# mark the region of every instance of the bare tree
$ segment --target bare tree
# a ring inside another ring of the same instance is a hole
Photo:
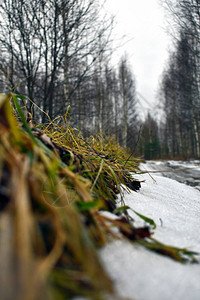
[[[171,56],[168,68],[163,77],[163,86],[166,114],[167,116],[166,123],[168,127],[167,132],[172,137],[168,139],[169,144],[168,147],[173,156],[180,155],[186,156],[191,155],[198,157],[200,157],[200,80],[200,53],[199,49],[200,43],[200,5],[199,1],[180,0],[174,1],[166,0],[162,2],[171,19],[173,26],[171,32],[173,33],[175,50]]]
[[[106,48],[109,42],[109,37],[112,26],[112,20],[108,20],[104,22],[100,22],[98,18],[98,9],[100,8],[97,0],[49,0],[48,2],[41,0],[26,0],[22,1],[10,0],[5,0],[0,5],[1,24],[0,37],[0,44],[7,61],[9,68],[9,82],[12,87],[21,80],[25,80],[26,84],[26,93],[30,98],[42,103],[42,107],[51,117],[65,110],[68,104],[71,104],[71,100],[80,85],[98,57],[97,44],[98,36],[104,41],[101,51]],[[62,82],[62,92],[56,90],[56,87],[61,86],[59,82]],[[4,70],[8,67],[5,65]]]
[[[122,145],[127,148],[128,127],[129,122],[130,120],[129,116],[130,114],[130,118],[134,113],[135,105],[135,84],[131,70],[128,64],[128,61],[126,57],[123,57],[120,62],[119,69],[119,77],[120,93],[121,99],[122,119]]]

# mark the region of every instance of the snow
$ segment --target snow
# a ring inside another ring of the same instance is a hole
[[[173,167],[173,165],[176,169],[176,167],[181,168],[189,168],[193,169],[200,170],[200,162],[199,160],[183,161],[176,161],[170,160],[165,163],[169,166]],[[159,166],[163,166],[164,161],[149,161],[144,164],[144,165],[147,170],[154,170]]]
[[[190,161],[149,161],[145,164],[141,164],[141,169],[150,171],[150,173],[155,173],[163,176],[166,177],[174,179],[179,182],[187,184],[194,187],[200,191],[200,161],[198,160],[192,160]]]
[[[182,264],[164,256],[152,252],[136,244],[122,240],[118,240],[108,243],[100,252],[100,256],[104,266],[114,283],[116,293],[124,299],[151,300],[200,300],[200,264]],[[138,179],[145,180],[139,192],[126,193],[125,198],[125,205],[127,205],[139,213],[151,218],[155,221],[157,227],[154,231],[154,238],[166,244],[195,251],[200,252],[200,192],[194,188],[157,174],[153,175],[144,174],[138,177]],[[145,223],[131,211],[129,212],[135,220],[135,225],[139,227]]]

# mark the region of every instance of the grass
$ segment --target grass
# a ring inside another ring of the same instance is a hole
[[[24,97],[13,94],[9,95],[0,95],[0,246],[0,275],[0,289],[2,299],[18,299],[22,300],[37,299],[71,299],[77,295],[99,300],[104,299],[107,294],[114,296],[112,282],[105,272],[97,255],[97,249],[107,243],[110,239],[123,237],[133,242],[182,262],[188,259],[195,262],[195,253],[182,249],[175,248],[164,245],[152,239],[151,234],[155,225],[154,221],[136,212],[148,225],[143,228],[135,228],[133,220],[130,220],[128,213],[129,208],[123,205],[123,198],[121,193],[122,205],[121,209],[116,207],[116,199],[120,195],[122,183],[126,189],[134,188],[135,181],[130,174],[138,171],[138,159],[134,158],[130,159],[130,154],[118,145],[114,139],[106,139],[101,136],[93,137],[85,140],[80,133],[72,129],[67,123],[67,116],[63,116],[59,122],[50,122],[49,126],[37,125],[28,125],[18,101],[23,101]],[[114,218],[106,216],[101,211],[108,211],[119,216]],[[118,228],[118,233],[113,231],[113,227]]]

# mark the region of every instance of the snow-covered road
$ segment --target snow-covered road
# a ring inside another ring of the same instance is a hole
[[[192,186],[196,188],[200,191],[200,161],[198,160],[194,160],[192,161],[148,161],[144,164],[141,165],[141,168],[145,169],[149,171],[160,171],[160,174],[163,176],[174,179],[182,183]]]
[[[101,250],[100,255],[107,271],[113,280],[118,294],[126,299],[149,300],[200,300],[200,264],[183,264],[176,262],[169,258],[159,255],[147,250],[141,246],[119,240],[109,243],[106,247]],[[141,190],[137,193],[133,192],[125,195],[125,204],[142,214],[153,219],[158,227],[155,230],[154,237],[158,240],[166,244],[182,248],[186,247],[190,250],[200,252],[200,192],[194,188],[165,177],[161,175],[152,175],[144,174],[137,177],[141,180],[146,180],[142,185]],[[137,226],[144,225],[144,222],[133,213],[132,214]]]

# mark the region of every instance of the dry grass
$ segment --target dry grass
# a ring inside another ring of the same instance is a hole
[[[74,295],[79,295],[94,299],[104,299],[106,294],[114,294],[112,283],[105,272],[100,262],[96,251],[98,247],[102,246],[111,238],[119,238],[123,236],[133,241],[143,242],[144,246],[158,252],[158,247],[162,248],[162,244],[156,245],[152,239],[150,244],[147,239],[151,239],[150,228],[145,227],[137,231],[129,219],[125,207],[118,219],[111,219],[102,215],[101,210],[115,211],[116,198],[122,183],[133,188],[133,181],[129,172],[135,172],[138,166],[138,159],[127,160],[130,155],[113,140],[100,137],[84,140],[80,133],[68,127],[65,115],[61,126],[53,122],[45,127],[37,125],[30,129],[24,117],[17,99],[24,97],[12,95],[0,95],[0,287],[1,299],[33,300],[38,299],[71,299]],[[119,229],[119,234],[112,231],[113,225]],[[181,257],[178,252],[176,259]]]

